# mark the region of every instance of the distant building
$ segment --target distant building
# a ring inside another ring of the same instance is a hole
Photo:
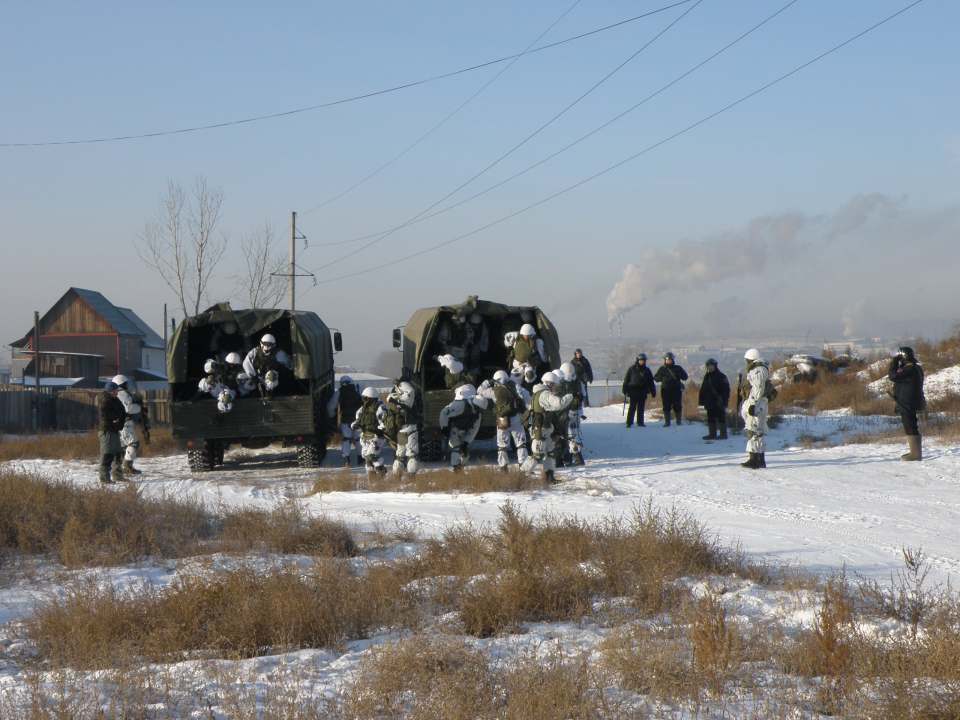
[[[39,320],[41,360],[40,377],[77,377],[75,368],[83,366],[85,377],[93,358],[99,358],[99,376],[106,379],[119,373],[134,378],[142,389],[155,389],[166,385],[164,340],[130,309],[115,306],[99,292],[71,287]],[[31,327],[22,338],[11,343],[14,378],[33,373],[32,362],[34,331]]]

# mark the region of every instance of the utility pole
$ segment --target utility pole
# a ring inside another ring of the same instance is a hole
[[[168,341],[168,330],[167,332],[168,315],[167,304],[164,302],[163,322],[164,336],[164,348],[166,349]]]
[[[289,302],[291,311],[295,310],[295,279],[296,275],[295,252],[296,230],[296,212],[291,212],[291,225],[290,248],[290,270],[289,277],[290,297]]]
[[[35,311],[34,328],[34,337],[33,341],[34,349],[35,394],[32,415],[32,427],[33,431],[39,431],[40,386],[40,340],[39,317],[39,312]]]

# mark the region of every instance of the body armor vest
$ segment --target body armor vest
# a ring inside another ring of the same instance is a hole
[[[450,418],[450,424],[461,430],[467,430],[472,427],[476,419],[477,411],[473,403],[468,400],[464,400],[464,411],[459,415]]]

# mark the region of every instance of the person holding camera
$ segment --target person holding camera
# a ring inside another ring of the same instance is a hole
[[[898,354],[891,360],[888,377],[892,381],[896,412],[900,415],[908,442],[909,452],[900,456],[902,461],[918,461],[922,460],[921,443],[917,414],[925,409],[925,400],[923,391],[924,375],[911,347],[899,347]]]

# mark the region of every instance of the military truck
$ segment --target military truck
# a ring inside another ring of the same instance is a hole
[[[532,322],[544,344],[548,356],[539,368],[539,374],[561,366],[559,339],[556,328],[538,307],[508,305],[479,299],[475,296],[470,296],[461,304],[418,309],[404,326],[393,331],[393,346],[402,352],[402,378],[416,387],[423,421],[420,430],[420,455],[423,460],[440,460],[444,451],[439,419],[440,411],[454,399],[454,391],[445,388],[445,371],[436,358],[445,352],[436,336],[444,322],[479,314],[488,328],[490,345],[480,360],[481,376],[477,382],[490,378],[499,369],[507,370],[507,357],[510,351],[503,343],[506,332],[519,330],[522,324],[521,312],[530,312],[534,318]],[[482,412],[481,427],[477,437],[492,437],[495,433],[496,422],[491,407]]]
[[[228,303],[221,303],[198,315],[184,320],[175,331],[167,347],[167,365],[172,431],[179,449],[187,451],[190,469],[197,472],[210,470],[223,462],[224,451],[232,445],[257,449],[280,441],[286,447],[296,447],[299,467],[319,467],[326,455],[327,441],[333,427],[326,414],[326,404],[334,390],[333,353],[342,349],[340,332],[332,332],[314,312],[273,309],[233,310]],[[199,391],[198,383],[207,374],[203,368],[208,359],[224,360],[229,353],[236,352],[243,357],[268,333],[276,337],[276,347],[288,353],[293,361],[293,371],[281,371],[279,385],[273,393],[254,391],[245,396],[236,396],[231,412],[219,413],[215,397]]]

